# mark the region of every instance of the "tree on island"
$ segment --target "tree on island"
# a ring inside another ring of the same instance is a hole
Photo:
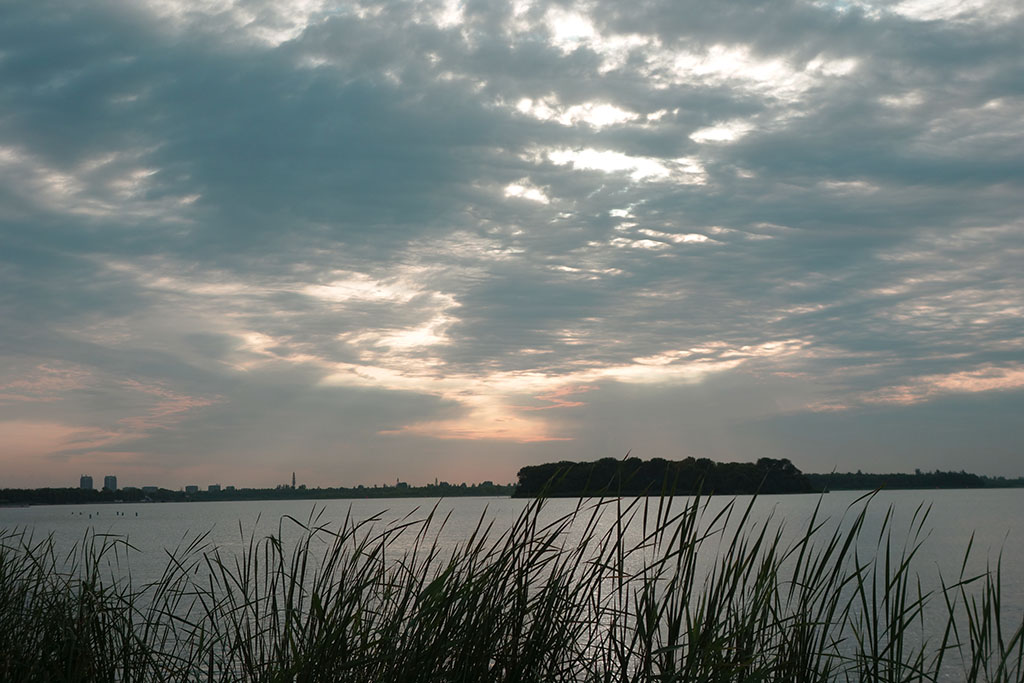
[[[564,461],[524,467],[519,471],[515,497],[603,495],[689,495],[700,492],[732,495],[760,493],[807,493],[819,490],[787,459],[760,458],[756,463],[718,463],[706,458],[697,459],[690,457],[678,462],[657,458],[646,461],[628,457],[623,460],[606,458],[593,462],[577,462]]]

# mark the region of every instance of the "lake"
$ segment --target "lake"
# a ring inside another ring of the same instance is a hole
[[[749,546],[738,552],[730,546],[738,528],[746,539],[755,538],[759,529],[778,530],[783,548],[789,547],[804,535],[812,517],[822,529],[812,537],[810,556],[859,519],[862,525],[855,542],[856,558],[844,554],[843,571],[848,573],[852,564],[867,568],[867,583],[874,572],[876,581],[887,573],[885,560],[872,565],[871,558],[886,555],[888,543],[896,567],[905,548],[916,548],[911,573],[919,577],[925,593],[940,588],[940,575],[947,585],[954,583],[965,565],[968,577],[1002,562],[1000,621],[1011,635],[1022,622],[1024,598],[1024,489],[980,490],[885,491],[870,495],[864,492],[841,492],[824,495],[746,496],[704,498],[696,508],[689,506],[693,499],[677,498],[668,509],[672,514],[695,509],[701,512],[695,524],[693,555],[693,571],[682,590],[670,589],[682,564],[646,583],[630,583],[629,575],[644,571],[673,556],[674,541],[654,550],[644,532],[654,527],[664,502],[657,499],[586,500],[565,498],[546,501],[537,517],[538,527],[569,517],[572,521],[555,535],[542,531],[528,534],[534,541],[504,550],[505,559],[556,549],[581,547],[591,510],[602,512],[585,538],[599,540],[606,531],[623,541],[598,561],[583,564],[601,568],[597,582],[587,583],[579,599],[547,615],[565,619],[560,628],[572,628],[579,624],[594,624],[582,640],[559,641],[570,658],[576,657],[571,643],[590,643],[590,637],[609,638],[610,650],[601,644],[594,652],[614,652],[616,633],[612,620],[629,611],[617,608],[639,598],[633,587],[646,585],[654,601],[675,596],[700,608],[695,596],[709,595],[728,585],[730,580],[704,583],[705,578],[722,568],[717,564],[722,557],[728,566],[757,568],[764,546]],[[422,538],[437,548],[439,556],[459,549],[482,524],[491,525],[490,538],[497,539],[528,511],[535,501],[504,498],[402,499],[127,504],[0,508],[0,528],[29,533],[37,540],[50,536],[57,547],[69,549],[92,534],[125,540],[134,549],[107,567],[120,578],[130,574],[133,587],[158,579],[168,563],[168,553],[187,546],[192,540],[202,536],[203,550],[214,550],[229,561],[233,554],[243,555],[253,538],[257,545],[268,535],[280,538],[286,559],[304,536],[303,523],[313,519],[316,526],[336,530],[345,522],[365,522],[364,531],[371,535],[387,529],[393,530],[386,552],[365,554],[372,566],[392,566]],[[737,614],[753,615],[753,624],[765,629],[764,652],[772,652],[796,632],[787,628],[804,618],[804,609],[784,600],[788,590],[823,584],[824,576],[806,581],[793,582],[791,569],[798,556],[769,551],[769,555],[780,558],[780,571],[772,576],[772,595],[783,599],[768,616],[743,610],[748,590],[759,590],[756,582],[740,579],[743,587],[726,609],[707,612],[729,638],[742,636],[745,631],[728,632]],[[849,605],[853,634],[838,626],[845,635],[823,649],[876,678],[870,667],[885,658],[858,655],[859,633],[873,617],[887,614],[887,602],[874,606],[870,586],[862,603],[853,584],[842,582],[820,594],[858,598]],[[397,574],[374,574],[369,605],[389,605],[384,596],[393,586],[415,574],[410,590],[420,609],[430,609],[434,574],[411,571],[414,562],[399,565]],[[913,617],[913,608],[900,608],[901,614],[912,616],[915,626],[900,638],[901,647],[940,641],[946,623],[944,601],[936,595],[925,612]],[[504,615],[510,602],[542,594],[546,570],[522,575],[504,570],[487,579],[483,573],[460,589],[503,585],[501,576],[527,580],[527,593],[501,593],[495,604],[480,603]],[[220,646],[226,672],[241,666],[239,657],[250,649],[250,638],[238,639],[234,627],[235,608],[227,610],[229,629]],[[314,570],[299,582],[315,581],[315,569],[328,549],[327,538],[319,537],[306,554]],[[961,661],[954,652],[937,679],[945,681],[966,680]],[[198,563],[186,571],[200,589],[210,577],[204,574],[206,564]],[[623,584],[624,577],[627,583],[626,603],[607,602]],[[653,659],[641,657],[624,662],[627,670],[650,663]],[[828,635],[833,618],[810,617]],[[889,633],[884,630],[867,641],[885,646]],[[258,619],[275,619],[282,611],[272,606]],[[192,647],[196,643],[185,634],[170,642]],[[586,544],[586,556],[593,559],[601,543]],[[668,622],[658,622],[657,637],[668,637]],[[516,638],[501,640],[494,646],[518,648]],[[359,613],[370,619],[387,611],[360,609]],[[552,585],[576,586],[578,574]],[[918,581],[906,582],[913,601]],[[417,628],[414,616],[399,629]],[[730,560],[742,556],[751,557],[751,565]],[[982,649],[982,661],[993,662],[991,652]],[[427,531],[417,536],[427,517],[432,519]],[[282,598],[284,582],[270,592]],[[510,623],[526,623],[525,611]],[[641,623],[626,616],[628,628]],[[469,613],[459,613],[458,621],[472,618]],[[808,608],[825,603],[813,598]],[[179,607],[171,607],[167,613],[179,614]],[[577,608],[590,616],[577,617]],[[416,647],[406,653],[411,656],[420,650]],[[976,595],[977,583],[967,593]],[[18,540],[7,535],[6,543]],[[964,627],[963,615],[956,619]],[[276,626],[270,633],[280,636]],[[698,652],[720,652],[714,648]],[[972,549],[965,563],[967,547]],[[479,553],[468,555],[484,559]]]
[[[131,553],[131,572],[138,581],[157,577],[166,563],[165,549],[170,550],[199,534],[208,533],[207,543],[224,551],[242,548],[251,534],[258,538],[281,531],[285,541],[302,531],[289,517],[306,522],[314,512],[327,527],[337,526],[348,514],[356,521],[379,517],[379,525],[408,518],[422,519],[436,507],[435,519],[448,519],[437,535],[440,544],[457,544],[469,537],[482,517],[493,523],[496,534],[504,530],[531,504],[531,500],[504,498],[460,498],[440,499],[397,499],[298,501],[253,501],[186,503],[39,506],[23,508],[0,508],[0,529],[28,529],[38,538],[52,534],[59,545],[69,547],[90,531],[121,536],[139,551]],[[1024,609],[1024,490],[1020,489],[880,491],[868,503],[861,543],[866,553],[877,540],[877,532],[891,509],[894,546],[902,549],[916,512],[928,507],[925,535],[914,566],[923,577],[932,582],[940,570],[947,579],[959,573],[964,554],[974,537],[969,569],[978,572],[1002,558],[1004,607],[1012,611]],[[851,508],[867,492],[835,492],[824,495],[796,495],[717,497],[707,499],[706,520],[732,500],[738,512],[754,501],[750,519],[755,523],[770,517],[784,524],[792,539],[805,527],[816,505],[822,506],[819,515],[836,525],[852,516]],[[545,503],[543,516],[552,520],[569,513],[581,503],[578,499],[552,499]],[[602,528],[610,525],[614,510],[609,510]],[[395,546],[399,552],[403,547],[401,539]]]

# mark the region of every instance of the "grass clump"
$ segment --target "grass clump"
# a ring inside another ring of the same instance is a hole
[[[552,520],[538,501],[501,533],[484,516],[470,536],[454,546],[439,539],[446,520],[432,512],[386,524],[380,517],[329,522],[314,513],[307,521],[284,517],[275,535],[246,537],[239,553],[211,547],[203,535],[169,553],[160,578],[137,586],[124,569],[133,549],[123,539],[93,534],[61,555],[52,539],[35,540],[24,530],[0,533],[0,681],[379,681],[389,683],[448,681],[684,682],[797,681],[1024,681],[1024,619],[1003,612],[1000,568],[969,577],[966,556],[958,576],[924,587],[913,567],[928,514],[919,509],[907,542],[896,543],[888,515],[876,537],[865,532],[866,500],[840,525],[813,516],[796,538],[770,519],[754,521],[751,508],[729,504],[715,513],[704,498],[581,501],[572,513]]]

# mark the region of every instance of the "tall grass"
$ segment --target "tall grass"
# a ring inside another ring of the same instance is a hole
[[[539,501],[499,533],[484,516],[471,536],[454,546],[439,539],[445,522],[432,512],[386,524],[380,519],[283,519],[275,535],[246,537],[240,553],[211,547],[203,535],[169,552],[162,576],[141,586],[134,584],[126,567],[133,550],[123,539],[92,534],[63,554],[52,541],[18,530],[0,533],[0,680],[9,681],[513,681],[631,682],[636,681],[1024,681],[1024,616],[1005,613],[1001,602],[1001,565],[974,577],[966,572],[969,546],[959,574],[924,586],[914,567],[928,515],[919,509],[907,539],[894,539],[892,518],[887,515],[877,536],[865,528],[866,501],[853,508],[843,523],[821,519],[817,511],[799,534],[732,502],[717,512],[703,499],[660,499],[582,501],[572,513],[552,520]]]

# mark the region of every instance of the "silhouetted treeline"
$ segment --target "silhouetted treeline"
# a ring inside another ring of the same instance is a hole
[[[1024,488],[1024,477],[1010,478],[1003,476],[990,477],[985,475],[979,475],[987,488]]]
[[[991,488],[1024,487],[1024,478],[1010,479],[1003,477],[987,477],[965,472],[944,471],[879,474],[858,472],[851,473],[807,474],[808,479],[818,488],[825,490],[872,490],[880,488],[891,489],[977,488]]]
[[[282,486],[274,488],[260,489],[254,488],[222,489],[218,491],[201,490],[193,493],[164,489],[145,491],[139,488],[125,488],[113,491],[72,488],[0,489],[0,505],[34,505],[130,502],[180,502],[203,501],[258,500],[347,499],[419,497],[510,496],[515,487],[486,481],[478,484],[452,484],[445,482],[423,486],[412,486],[402,483],[396,485],[316,488]]]
[[[603,495],[691,495],[699,492],[732,495],[760,493],[809,493],[818,490],[788,459],[761,458],[756,463],[717,463],[709,459],[695,459],[691,457],[680,461],[671,461],[660,458],[645,461],[638,458],[617,459],[607,458],[592,462],[575,463],[567,461],[524,467],[518,473],[518,483],[514,497]]]
[[[134,497],[129,493],[123,496],[121,491],[116,492],[74,488],[42,488],[38,489],[0,489],[0,505],[13,505],[36,504],[40,505],[55,504],[73,504],[108,503],[120,500],[135,502],[141,499],[141,490],[136,489],[138,496]]]

